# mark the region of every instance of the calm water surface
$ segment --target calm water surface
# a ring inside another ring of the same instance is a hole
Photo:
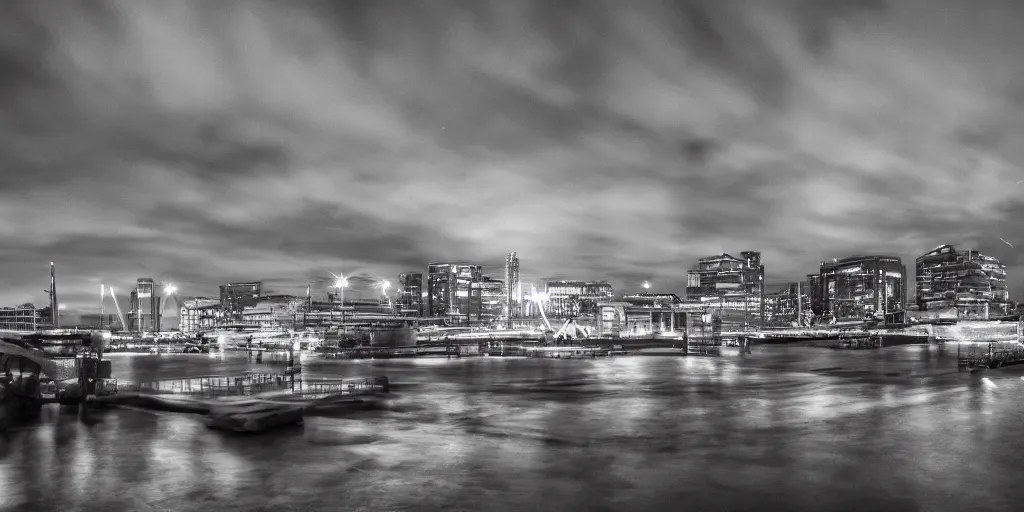
[[[234,436],[208,430],[195,416],[118,410],[99,412],[102,423],[83,427],[72,414],[47,407],[40,422],[0,436],[0,510],[208,511],[305,510],[544,510],[811,510],[1020,510],[1024,489],[1018,482],[1024,474],[1024,367],[993,371],[984,378],[956,372],[954,350],[923,346],[889,348],[879,351],[838,351],[790,346],[756,347],[753,356],[716,358],[630,357],[582,361],[484,358],[383,361],[304,361],[305,377],[389,375],[397,389],[388,409],[341,418],[309,418],[305,426],[262,436]],[[126,380],[240,372],[249,364],[239,357],[114,355],[115,376]]]

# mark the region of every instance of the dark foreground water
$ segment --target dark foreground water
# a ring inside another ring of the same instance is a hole
[[[196,416],[116,410],[99,413],[103,422],[86,428],[68,413],[48,408],[38,425],[24,427],[0,437],[0,510],[206,511],[307,510],[637,511],[652,510],[958,510],[1021,510],[1024,505],[1024,368],[992,372],[985,378],[956,373],[955,357],[934,346],[848,352],[796,347],[756,347],[753,356],[716,358],[632,357],[582,361],[484,358],[453,360],[305,362],[306,377],[388,374],[397,387],[391,409],[347,418],[309,418],[305,426],[269,435],[239,437],[207,430]],[[169,377],[241,371],[248,364],[242,359],[219,360],[208,356],[114,356],[118,378]]]

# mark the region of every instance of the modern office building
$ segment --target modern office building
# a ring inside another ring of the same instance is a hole
[[[807,296],[806,300],[811,312],[815,317],[819,317],[824,314],[824,300],[822,292],[821,279],[820,273],[806,275],[807,288],[805,292]]]
[[[40,310],[37,310],[34,304],[30,303],[26,303],[13,307],[8,307],[0,308],[0,330],[13,331],[21,331],[25,332],[36,331],[39,326],[49,320],[40,317]]]
[[[220,286],[220,300],[221,308],[227,321],[238,322],[242,321],[242,313],[245,308],[255,306],[260,300],[263,294],[263,282],[248,282],[246,283],[231,283]]]
[[[427,279],[427,316],[449,316],[461,322],[468,321],[470,284],[482,281],[482,266],[463,263],[433,263],[428,266]]]
[[[763,327],[764,309],[764,281],[765,269],[761,262],[761,253],[756,251],[744,251],[739,258],[726,254],[700,258],[694,268],[688,271],[686,294],[688,299],[698,300],[722,322],[725,330],[736,329],[747,330]]]
[[[545,292],[548,300],[545,306],[545,313],[552,318],[560,318],[580,316],[591,317],[597,315],[597,304],[613,301],[614,292],[613,287],[605,281],[580,281],[563,280],[545,282]]]
[[[916,259],[916,302],[920,311],[955,308],[959,319],[986,319],[1011,314],[1008,291],[1006,285],[1006,266],[993,257],[984,255],[974,250],[958,250],[954,245],[942,245]]]
[[[506,299],[507,301],[505,282],[484,276],[482,279],[471,284],[471,301],[467,312],[470,323],[478,325],[493,325],[504,322],[507,318]]]
[[[422,316],[424,312],[423,272],[408,272],[400,274],[398,279],[397,302],[399,312],[404,316]]]
[[[885,324],[905,322],[906,300],[906,269],[899,257],[876,255],[846,257],[822,262],[820,268],[821,304],[825,315],[831,315],[838,322],[861,320],[883,314]]]
[[[507,257],[505,263],[505,272],[504,281],[505,287],[506,321],[506,325],[511,326],[514,318],[522,317],[522,308],[523,294],[522,285],[520,279],[520,263],[516,252],[512,252]]]
[[[136,288],[130,293],[130,310],[128,316],[128,330],[132,332],[154,332],[160,330],[160,297],[157,292],[154,280],[150,278],[138,278]]]

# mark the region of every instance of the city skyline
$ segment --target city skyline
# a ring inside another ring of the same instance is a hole
[[[1023,44],[1016,28],[1022,5],[934,1],[897,3],[793,2],[763,6],[747,2],[588,3],[540,11],[536,2],[478,2],[459,12],[450,4],[218,2],[217,6],[195,2],[56,3],[14,2],[0,6],[0,167],[3,171],[0,306],[46,302],[47,264],[55,260],[61,302],[82,313],[96,310],[101,282],[126,297],[138,276],[176,284],[182,295],[215,295],[217,284],[260,279],[273,291],[302,294],[307,282],[329,278],[329,272],[375,273],[395,281],[401,272],[425,270],[428,262],[457,260],[480,264],[497,280],[506,254],[515,250],[522,260],[522,283],[562,278],[606,280],[623,293],[648,280],[659,291],[680,293],[686,287],[686,272],[700,256],[760,250],[769,290],[817,271],[820,261],[866,253],[900,256],[913,283],[913,259],[944,243],[975,249],[1006,263],[1011,300],[1024,291],[1024,259],[1017,252],[1024,209],[1024,149],[1012,136],[1024,127],[1024,66],[1016,56]]]

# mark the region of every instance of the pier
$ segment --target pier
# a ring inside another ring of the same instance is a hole
[[[390,387],[387,377],[376,377],[357,379],[303,379],[292,374],[253,372],[246,372],[237,376],[214,375],[133,382],[108,379],[98,382],[95,391],[96,396],[106,396],[129,393],[160,395],[176,395],[208,399],[227,397],[248,397],[275,392],[284,392],[308,398],[319,398],[331,395],[365,395],[379,392],[388,393]],[[71,403],[77,391],[73,385],[68,385],[63,381],[54,381],[44,385],[41,390],[43,399],[50,402]]]
[[[976,371],[982,369],[995,369],[1005,366],[1024,364],[1024,344],[1016,343],[1007,343],[991,342],[989,343],[958,343],[957,350],[958,368],[962,371]]]

